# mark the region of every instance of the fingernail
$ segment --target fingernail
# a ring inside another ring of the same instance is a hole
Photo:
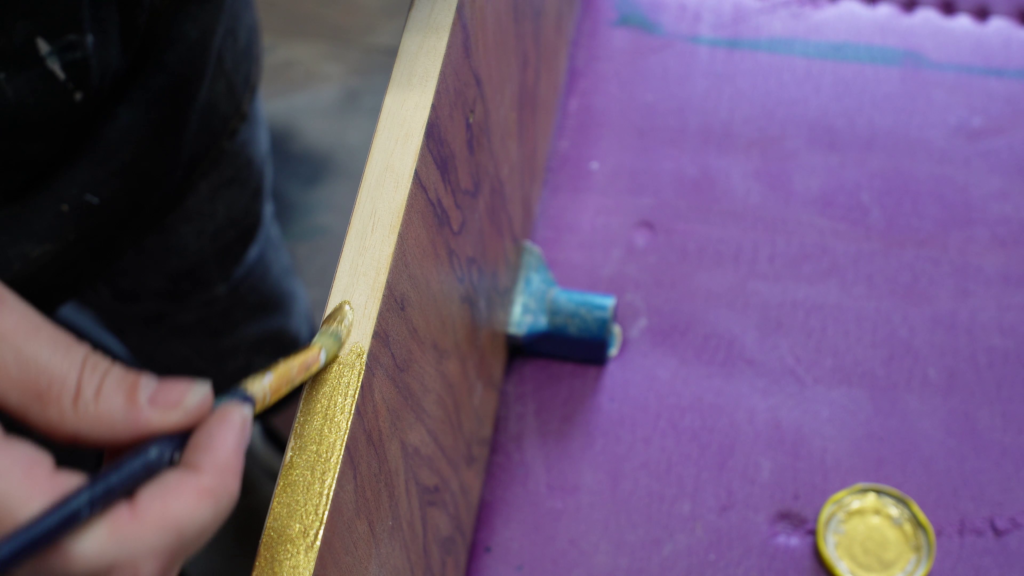
[[[238,420],[242,420],[238,424],[239,433],[237,440],[239,446],[238,450],[245,450],[248,446],[251,436],[253,424],[253,407],[251,403],[238,401],[236,402],[230,402],[227,408],[233,411],[234,417]]]
[[[212,395],[212,383],[207,379],[165,378],[157,383],[147,398],[148,406],[160,410],[184,410],[202,402]]]

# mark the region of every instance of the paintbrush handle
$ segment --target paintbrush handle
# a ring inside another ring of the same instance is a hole
[[[56,504],[38,517],[0,541],[0,574],[7,572],[36,552],[55,542],[72,530],[120,499],[130,495],[145,482],[165,469],[177,463],[191,433],[181,433],[155,438],[99,472],[84,486]],[[328,337],[318,334],[317,339],[308,347],[277,363],[270,368],[246,379],[238,386],[217,398],[217,404],[232,400],[250,402],[257,413],[274,403],[322,368],[327,361],[337,355],[340,342],[328,351],[322,341]],[[341,340],[335,336],[330,342]]]
[[[87,484],[54,505],[42,514],[0,541],[0,574],[7,572],[35,553],[55,542],[71,531],[123,498],[129,496],[150,479],[178,462],[192,432],[185,432],[159,437],[146,443],[122,457],[93,476]],[[254,403],[253,399],[242,389],[235,388],[217,398],[217,404],[232,400]]]
[[[117,501],[129,495],[148,480],[177,462],[191,433],[181,433],[158,438],[147,443],[98,473],[84,486],[56,504],[43,514],[6,537],[0,541],[0,574],[7,572],[36,552],[56,541]]]
[[[0,541],[0,574],[7,572],[36,552],[54,543],[62,537],[120,499],[130,495],[145,482],[165,469],[177,463],[191,433],[181,433],[157,438],[143,445],[99,472],[84,486],[56,504],[41,515]],[[337,355],[340,343],[328,350],[322,342],[326,337],[318,333],[317,340],[307,348],[244,380],[242,384],[217,398],[217,405],[229,400],[244,401],[253,404],[255,413],[261,411],[281,398],[315,373],[330,359]]]
[[[99,472],[85,486],[59,502],[37,518],[0,540],[0,574],[10,570],[34,553],[51,544],[118,500],[131,494],[149,479],[178,462],[191,432],[160,437],[151,441]],[[337,356],[351,332],[354,313],[349,302],[342,302],[327,315],[319,331],[309,346],[276,363],[269,368],[245,379],[236,387],[217,398],[217,404],[230,400],[250,402],[256,415],[282,398],[317,372]]]

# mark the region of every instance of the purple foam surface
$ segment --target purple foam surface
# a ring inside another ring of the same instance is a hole
[[[772,1],[594,0],[584,4],[535,237],[563,286],[617,293],[626,341],[621,355],[602,369],[531,359],[513,362],[506,384],[470,563],[469,574],[694,574],[824,575],[815,553],[813,523],[827,496],[858,481],[889,483],[915,498],[939,531],[935,575],[1024,573],[1024,27],[1006,18],[975,19],[854,2]]]

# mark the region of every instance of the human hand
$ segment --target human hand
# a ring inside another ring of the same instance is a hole
[[[0,282],[0,409],[54,440],[101,447],[122,448],[147,438],[199,426],[191,437],[178,466],[165,471],[140,488],[132,497],[121,501],[21,567],[15,574],[175,576],[184,562],[209,539],[231,511],[237,499],[252,422],[252,408],[243,402],[228,402],[211,413],[214,395],[209,382],[185,378],[162,378],[118,364],[61,329]],[[49,453],[29,441],[0,431],[0,536],[9,533],[85,483],[88,478],[80,472],[58,468]]]

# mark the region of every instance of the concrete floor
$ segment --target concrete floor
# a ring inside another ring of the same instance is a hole
[[[409,8],[409,0],[257,0],[263,28],[264,51],[262,89],[264,106],[271,128],[275,175],[274,193],[279,217],[299,274],[307,287],[315,314],[324,310],[364,165]],[[250,574],[280,463],[281,452],[257,428],[251,445],[239,506],[212,542],[191,561],[184,572],[189,576],[238,576]]]

